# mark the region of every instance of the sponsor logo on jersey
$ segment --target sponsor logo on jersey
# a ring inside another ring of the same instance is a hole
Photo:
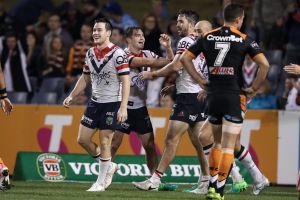
[[[122,55],[121,55],[116,58],[116,62],[119,66],[120,65],[124,63],[128,63],[127,56],[126,54]]]
[[[215,75],[234,75],[234,68],[232,67],[209,67],[210,74]]]
[[[137,74],[135,77],[134,75],[131,79],[134,85],[136,85],[139,90],[143,91],[145,88],[145,81],[139,78]]]
[[[38,156],[36,161],[38,172],[41,177],[42,178],[47,181],[53,182],[60,181],[64,180],[66,177],[66,169],[65,164],[63,160],[60,156],[57,155],[52,153],[45,153]]]
[[[241,43],[243,42],[243,38],[241,37],[236,37],[235,35],[225,36],[215,36],[210,34],[207,36],[207,40],[212,41],[228,41],[237,42],[241,42]]]
[[[101,81],[104,81],[104,85],[109,85],[110,82],[109,81],[111,76],[110,72],[111,73],[110,71],[106,72],[102,72],[101,74],[95,73],[92,72],[91,74],[91,78],[92,82],[94,82],[98,85],[99,85],[103,82]]]

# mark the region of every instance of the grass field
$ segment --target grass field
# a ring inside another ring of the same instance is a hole
[[[174,200],[179,199],[183,200],[186,199],[204,199],[206,198],[202,195],[189,194],[181,192],[184,189],[189,187],[189,185],[183,185],[173,192],[150,192],[137,190],[130,184],[112,184],[107,191],[99,193],[89,193],[84,190],[88,189],[91,185],[91,183],[60,183],[38,182],[19,182],[15,181],[11,190],[4,192],[0,192],[0,200],[42,200],[46,199],[65,200],[76,200],[109,199],[145,199],[143,200],[149,199],[153,200],[156,199],[170,199]],[[226,200],[291,200],[299,199],[295,187],[269,187],[259,196],[250,195],[250,188],[243,193],[231,195],[227,194],[225,197]]]

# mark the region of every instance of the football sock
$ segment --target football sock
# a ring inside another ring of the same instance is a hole
[[[156,169],[150,179],[151,182],[154,183],[160,183],[161,181],[160,180],[163,176],[165,174],[157,170]]]
[[[214,143],[210,144],[206,146],[203,147],[203,149],[205,156],[208,162],[209,160],[209,155],[211,151],[213,144]]]
[[[224,195],[224,191],[226,180],[230,172],[233,161],[234,160],[233,149],[224,149],[224,153],[222,155],[222,159],[220,163],[219,171],[218,175],[217,186],[216,192],[220,194],[222,196]]]
[[[262,174],[254,162],[250,154],[246,148],[242,145],[240,151],[236,154],[236,158],[239,159],[239,160],[249,172],[251,175],[251,176],[256,183],[260,181],[263,176]]]
[[[220,162],[222,158],[222,151],[221,149],[213,148],[210,153],[209,160],[209,166],[210,178],[210,182],[209,187],[213,187],[216,188],[216,182],[218,178],[219,166]]]
[[[98,177],[96,182],[99,184],[104,186],[104,182],[108,169],[110,166],[111,162],[111,158],[99,158],[99,172]]]
[[[239,172],[239,168],[234,161],[233,164],[230,175],[231,175],[233,182],[236,183],[242,181],[243,178],[242,177],[240,173]]]

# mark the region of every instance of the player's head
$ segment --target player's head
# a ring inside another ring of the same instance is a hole
[[[97,45],[101,45],[109,40],[111,34],[112,26],[110,22],[107,19],[103,18],[99,18],[101,19],[96,19],[94,24],[93,31],[93,35],[94,43]]]
[[[224,19],[225,23],[231,23],[235,25],[238,29],[240,29],[242,25],[244,17],[244,9],[242,5],[236,4],[229,4],[229,5],[225,7],[223,14]]]
[[[200,20],[202,21],[197,22],[194,29],[196,38],[202,37],[205,33],[211,31],[212,29],[212,24],[208,21],[204,20]]]
[[[141,27],[135,26],[130,26],[132,27],[128,27],[125,31],[125,34],[126,40],[128,44],[128,46],[130,46],[136,49],[138,49],[140,50],[144,48],[145,39],[144,34]]]
[[[177,28],[179,35],[183,37],[193,32],[195,24],[197,23],[199,19],[199,15],[195,12],[191,10],[181,10],[178,12],[177,23]]]

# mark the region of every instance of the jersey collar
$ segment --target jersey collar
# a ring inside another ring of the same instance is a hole
[[[104,58],[104,56],[110,52],[110,51],[116,47],[117,46],[112,43],[109,43],[108,46],[101,50],[100,50],[96,47],[93,48],[95,54],[97,59],[99,60],[100,59]]]

